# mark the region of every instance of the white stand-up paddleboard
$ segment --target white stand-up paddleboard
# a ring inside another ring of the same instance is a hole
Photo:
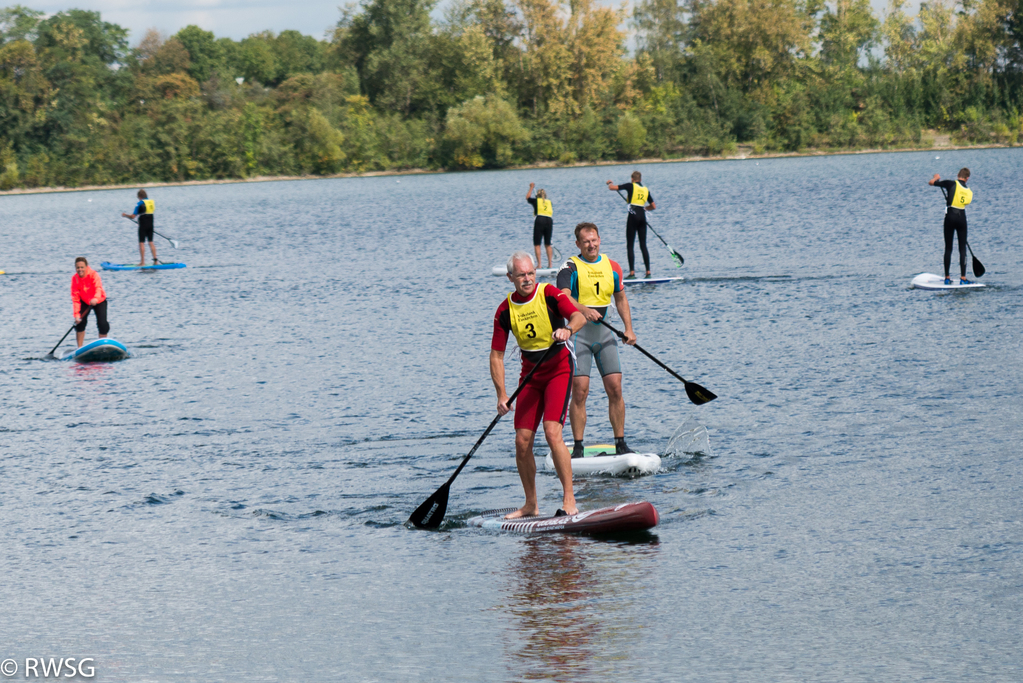
[[[633,285],[654,284],[658,284],[684,280],[684,276],[674,276],[670,277],[650,278],[623,279],[623,285]]]
[[[584,457],[571,459],[573,475],[578,476],[603,475],[633,477],[655,473],[660,469],[661,459],[659,455],[651,453],[631,453],[616,455],[614,445],[603,444],[584,447]],[[555,471],[552,455],[547,454],[545,461],[546,470]]]
[[[985,288],[984,284],[973,282],[969,284],[959,284],[959,277],[951,278],[952,284],[948,285],[944,284],[945,278],[936,274],[928,273],[922,273],[913,278],[911,284],[912,288],[927,290],[949,290],[974,289]]]
[[[548,277],[556,275],[560,268],[536,268],[536,277]],[[502,265],[503,266],[494,266],[491,273],[495,276],[502,276],[507,274],[506,266]]]

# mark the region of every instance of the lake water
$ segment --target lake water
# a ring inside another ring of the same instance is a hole
[[[113,336],[136,354],[125,362],[89,366],[41,360],[72,322],[68,290],[75,256],[131,263],[137,257],[136,228],[118,215],[134,206],[134,191],[0,196],[0,306],[4,345],[0,362],[0,570],[3,574],[0,659],[14,658],[23,681],[26,657],[93,657],[97,681],[1023,681],[1023,448],[1023,188],[1019,181],[1023,150],[985,150],[737,161],[639,166],[658,206],[649,222],[686,257],[685,282],[627,290],[640,343],[673,368],[721,396],[703,407],[688,403],[682,385],[633,349],[622,351],[629,445],[664,454],[675,431],[706,428],[709,442],[666,458],[661,473],[636,480],[597,478],[575,482],[581,508],[648,499],[662,515],[655,533],[627,540],[507,536],[466,528],[464,519],[483,510],[521,505],[510,418],[501,422],[454,484],[442,532],[405,529],[408,514],[447,478],[494,416],[495,399],[487,368],[493,312],[510,287],[489,270],[531,242],[531,212],[523,199],[530,180],[546,189],[555,206],[555,243],[567,257],[574,223],[588,219],[602,227],[604,251],[625,264],[625,207],[603,181],[626,182],[633,166],[304,181],[153,189],[159,231],[181,242],[179,250],[158,237],[161,259],[185,261],[187,269],[152,273],[103,272]],[[988,270],[983,291],[936,293],[908,289],[913,274],[941,271],[943,200],[928,178],[952,175],[971,166],[970,243]],[[611,439],[603,392],[594,378],[587,442]],[[540,472],[541,507],[551,514],[561,499],[553,473]],[[667,251],[650,235],[654,275],[674,273]]]

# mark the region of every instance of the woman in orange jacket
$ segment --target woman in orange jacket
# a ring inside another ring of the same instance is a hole
[[[78,257],[75,261],[76,274],[72,276],[71,293],[75,323],[77,346],[82,347],[84,342],[88,313],[95,310],[98,330],[100,338],[106,338],[110,328],[107,318],[107,305],[106,296],[99,274],[89,267],[86,257]],[[82,307],[83,303],[87,306],[83,311]]]

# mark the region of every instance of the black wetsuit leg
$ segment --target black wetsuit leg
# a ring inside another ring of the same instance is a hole
[[[543,216],[536,216],[534,221],[533,246],[540,246],[542,243],[549,246],[551,242],[553,230],[553,222],[551,217]]]
[[[627,252],[630,272],[635,271],[635,264],[634,241],[638,235],[641,252],[648,272],[650,268],[649,263],[649,255],[646,246],[646,224],[645,217],[630,212],[628,216],[626,237],[627,241]]]
[[[138,216],[138,233],[139,243],[143,243],[147,241],[152,242],[154,233],[154,218],[153,214],[142,214]]]
[[[945,247],[943,261],[945,278],[949,278],[953,240],[954,235],[958,241],[959,255],[961,278],[966,278],[967,231],[967,222],[964,212],[950,210],[945,214],[944,225],[944,241]]]
[[[627,223],[627,249],[630,271],[634,271],[634,250],[633,243],[636,236],[639,238],[639,243],[646,271],[650,272],[650,259],[646,244],[647,226],[644,215],[630,212]]]
[[[80,323],[76,324],[75,328],[77,332],[84,332],[86,329],[88,317],[90,313],[95,313],[97,323],[97,327],[100,334],[108,334],[110,326],[107,320],[107,300],[105,300],[88,308],[82,316]],[[83,304],[82,309],[86,308]]]

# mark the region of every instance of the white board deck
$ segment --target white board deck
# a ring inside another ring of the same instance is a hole
[[[587,455],[581,458],[575,458],[571,459],[573,476],[587,476],[600,475],[634,477],[656,473],[660,469],[661,459],[659,455],[651,453],[629,453],[620,455]],[[548,453],[545,459],[545,466],[548,471],[555,471],[553,457]],[[606,447],[613,453],[614,445]]]
[[[556,275],[560,268],[538,268],[536,271],[536,277],[548,277]],[[502,265],[503,266],[494,266],[491,273],[495,276],[503,276],[507,274],[506,266]]]
[[[948,290],[975,289],[984,288],[985,285],[977,282],[973,282],[965,285],[959,284],[959,277],[951,278],[952,284],[948,285],[944,284],[945,277],[930,273],[921,273],[913,278],[911,282],[911,287],[926,290]]]
[[[652,284],[656,284],[680,281],[685,280],[684,276],[670,276],[672,277],[626,279],[623,280],[623,284],[628,286],[633,285]]]

